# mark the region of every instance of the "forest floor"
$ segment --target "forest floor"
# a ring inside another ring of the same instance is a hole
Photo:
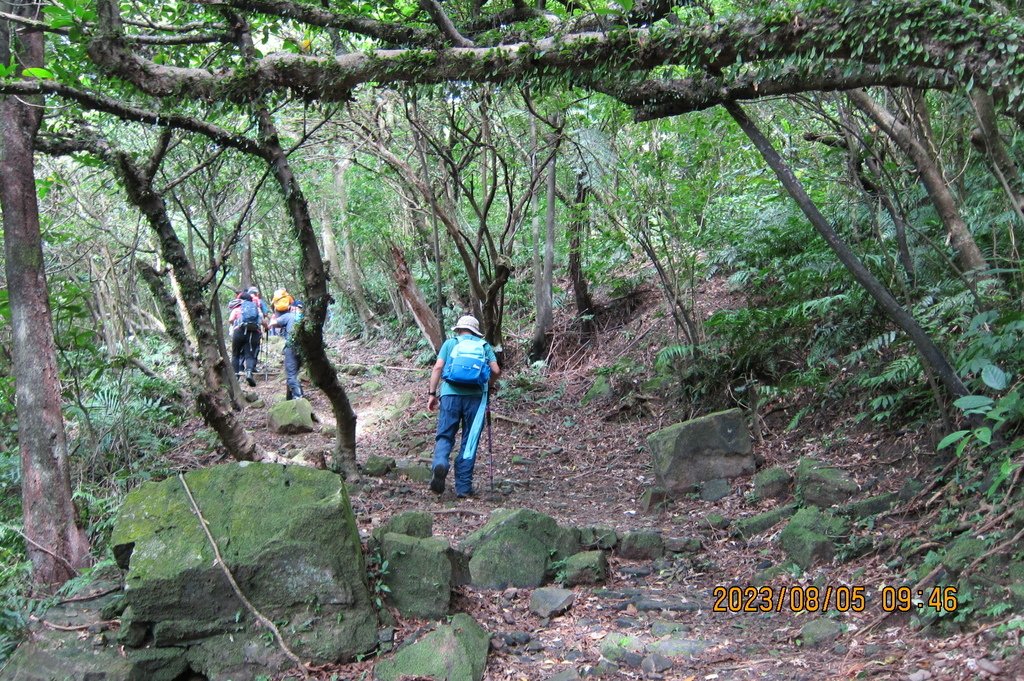
[[[732,493],[715,503],[683,497],[651,514],[643,513],[639,497],[654,484],[645,439],[652,432],[695,415],[657,396],[641,395],[640,400],[580,402],[598,370],[628,355],[640,366],[652,367],[655,352],[669,341],[670,326],[650,293],[601,329],[590,348],[556,342],[557,366],[542,373],[527,368],[511,372],[505,387],[494,399],[491,445],[483,438],[476,468],[474,497],[456,501],[450,488],[440,497],[405,477],[365,478],[353,488],[352,501],[363,537],[398,512],[423,509],[434,514],[434,534],[456,543],[486,522],[493,509],[525,507],[550,515],[561,525],[612,527],[618,531],[655,528],[666,537],[699,538],[702,550],[655,564],[610,557],[611,577],[602,589],[577,587],[574,606],[564,615],[544,621],[529,611],[530,590],[483,591],[460,587],[453,608],[470,614],[495,636],[484,679],[542,681],[572,667],[583,675],[599,663],[601,642],[612,636],[633,636],[648,642],[660,633],[676,631],[695,641],[693,655],[675,658],[673,667],[659,676],[625,664],[605,678],[722,679],[1024,679],[1024,661],[1002,655],[991,631],[978,628],[919,629],[911,615],[881,611],[880,588],[902,584],[901,575],[886,566],[892,555],[873,555],[775,579],[770,586],[865,586],[866,610],[830,614],[845,630],[836,640],[818,648],[801,645],[800,627],[824,614],[812,612],[733,613],[712,611],[714,587],[750,584],[756,572],[785,561],[777,540],[784,523],[746,542],[710,526],[705,518],[714,512],[733,520],[769,510],[776,503],[747,501],[751,479],[732,480]],[[885,431],[826,408],[786,430],[799,404],[766,417],[762,439],[754,448],[764,463],[793,469],[800,457],[811,456],[843,469],[873,494],[898,489],[908,477],[926,477],[937,465],[927,433]],[[394,457],[401,465],[428,466],[436,420],[425,411],[428,371],[387,342],[339,341],[332,346],[350,374],[343,377],[359,418],[358,459],[361,465],[371,455]],[[322,424],[316,433],[279,437],[266,430],[264,409],[246,409],[248,425],[267,449],[287,454],[290,449],[330,449],[330,408],[322,394],[307,390]],[[373,658],[334,669],[340,679],[370,678]],[[267,402],[284,394],[283,375],[277,371],[256,387]],[[885,533],[901,534],[916,521],[896,512],[882,521]],[[396,644],[432,623],[398,617]],[[637,609],[638,597],[664,602],[665,610]],[[718,306],[735,304],[724,290],[716,292]]]

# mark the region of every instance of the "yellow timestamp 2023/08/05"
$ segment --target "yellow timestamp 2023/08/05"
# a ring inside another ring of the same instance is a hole
[[[865,612],[870,605],[867,586],[834,585],[821,587],[812,585],[760,586],[714,586],[712,612],[779,612],[786,610],[793,612],[826,612],[830,610],[842,612]],[[925,589],[914,589],[908,586],[885,586],[876,593],[878,604],[883,612],[909,612],[930,609],[936,612],[954,612],[958,606],[956,586],[936,586]]]

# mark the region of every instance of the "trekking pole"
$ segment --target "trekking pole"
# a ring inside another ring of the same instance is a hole
[[[264,342],[261,347],[260,354],[262,355],[268,348],[270,327],[264,327]],[[267,381],[269,377],[269,362],[265,360],[263,364],[264,374],[264,381]],[[268,357],[264,359],[269,359],[269,353],[267,353]]]
[[[487,432],[489,463],[489,483],[490,491],[493,495],[494,490],[493,479],[493,460],[491,416],[490,404],[488,399],[486,412]]]

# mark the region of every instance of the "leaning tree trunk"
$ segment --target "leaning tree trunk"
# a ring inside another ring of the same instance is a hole
[[[358,477],[358,467],[356,461],[356,416],[350,401],[326,352],[323,329],[331,299],[328,288],[328,277],[306,199],[293,172],[268,109],[263,102],[255,102],[255,108],[259,131],[261,154],[274,176],[283,195],[293,231],[300,247],[300,267],[306,296],[304,319],[295,331],[297,344],[306,362],[310,376],[315,386],[324,392],[330,403],[336,420],[338,434],[331,467],[350,480]],[[238,29],[235,34],[236,41],[248,61],[254,60],[256,53],[248,27],[240,16],[230,11],[225,11],[225,16]]]
[[[970,94],[980,128],[972,136],[971,141],[985,152],[990,161],[993,172],[999,181],[1019,219],[1024,223],[1024,183],[1018,166],[1007,150],[999,133],[994,102],[991,94],[977,86]]]
[[[62,414],[61,390],[43,254],[34,173],[33,145],[43,114],[42,98],[14,96],[0,98],[0,208],[3,214],[5,263],[13,339],[13,372],[16,383],[16,411],[21,462],[21,490],[27,554],[32,564],[34,584],[48,590],[74,576],[89,561],[89,543],[85,533],[76,523],[77,515],[72,501],[67,442]],[[23,28],[14,35],[9,33],[17,23],[0,21],[0,58],[5,65],[13,59],[22,67],[42,67],[44,54],[43,32]],[[41,19],[41,3],[2,1],[0,11],[34,20]]]
[[[391,250],[393,260],[395,281],[398,291],[421,331],[433,348],[435,353],[439,351],[444,339],[440,332],[440,326],[433,311],[427,302],[412,275],[402,250],[396,245],[392,245]]]
[[[909,336],[923,359],[937,374],[951,396],[960,397],[969,393],[947,358],[910,313],[901,306],[894,297],[860,260],[827,221],[807,194],[799,180],[760,130],[737,103],[729,102],[723,105],[761,154],[776,174],[787,191],[846,268],[880,306],[894,323]]]
[[[246,461],[259,459],[257,443],[236,417],[231,400],[221,380],[225,367],[211,319],[210,311],[205,301],[205,290],[174,229],[161,196],[154,191],[151,178],[125,152],[114,152],[113,158],[129,199],[146,217],[157,236],[162,256],[173,270],[172,274],[177,283],[183,305],[195,337],[195,348],[199,358],[194,360],[186,330],[187,320],[176,323],[177,296],[168,295],[158,273],[152,268],[139,268],[158,303],[167,329],[189,369],[192,390],[199,413],[207,424],[217,432],[222,443],[233,458]]]
[[[262,146],[267,155],[266,159],[284,196],[293,231],[300,245],[302,273],[306,298],[304,319],[296,331],[296,340],[305,359],[314,385],[324,392],[331,404],[337,425],[338,436],[335,446],[332,468],[350,480],[359,476],[356,461],[356,415],[334,367],[326,353],[323,328],[331,298],[327,286],[327,277],[307,202],[299,184],[292,171],[287,155],[281,146],[276,129],[266,108],[261,106],[257,112]]]
[[[875,121],[914,163],[922,182],[946,229],[961,266],[970,278],[976,278],[977,272],[987,268],[987,263],[962,217],[954,199],[940,170],[928,152],[914,137],[912,130],[897,119],[862,90],[852,90],[847,93],[855,105]]]

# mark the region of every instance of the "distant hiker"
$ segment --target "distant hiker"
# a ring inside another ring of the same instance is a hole
[[[239,377],[244,373],[246,382],[253,388],[256,384],[253,374],[263,334],[264,318],[259,305],[247,291],[229,303],[230,314],[229,321],[231,328],[233,370]]]
[[[260,297],[258,288],[255,286],[250,286],[246,291],[257,305],[259,307],[265,321],[269,321],[270,309],[265,301]]]
[[[270,322],[271,328],[279,328],[286,339],[283,351],[284,367],[286,378],[286,400],[303,398],[303,392],[298,375],[302,363],[301,358],[295,343],[295,336],[293,332],[297,324],[301,321],[304,307],[302,301],[294,301],[287,312],[280,314]]]
[[[274,292],[271,302],[272,314],[273,316],[272,321],[280,316],[289,312],[295,300],[283,287]],[[275,335],[284,335],[283,327],[271,325],[271,333]]]
[[[444,492],[450,457],[456,435],[461,425],[462,433],[459,453],[455,460],[455,491],[457,497],[463,498],[471,495],[476,448],[483,425],[489,390],[500,374],[495,353],[489,344],[483,339],[478,320],[471,316],[462,316],[452,329],[457,337],[446,340],[441,347],[429,381],[428,410],[435,411],[440,407],[429,488],[438,495]]]

